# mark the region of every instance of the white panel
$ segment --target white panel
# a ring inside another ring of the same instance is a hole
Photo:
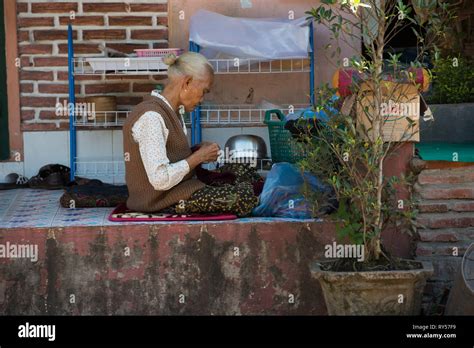
[[[99,130],[92,131],[77,131],[77,157],[112,157],[112,134],[110,130],[99,131]]]
[[[123,134],[122,130],[113,130],[112,133],[112,146],[113,156],[115,157],[119,157],[123,156]]]
[[[120,128],[120,130],[113,130],[112,133],[112,147],[113,157],[116,158],[124,158],[123,141],[123,132]],[[121,176],[115,176],[110,183],[119,184],[123,184],[125,183],[125,179],[124,175],[119,175]]]
[[[46,164],[61,164],[69,166],[69,154],[68,131],[51,131],[47,132],[23,132],[24,139],[25,175],[29,178],[37,174],[39,169]]]
[[[113,165],[109,163],[111,162],[113,157],[112,144],[112,132],[109,130],[95,130],[91,131],[77,131],[77,156],[79,159],[77,168],[78,176],[86,177],[92,179],[98,179],[108,183],[113,183],[113,177],[105,174]],[[94,161],[98,164],[87,162],[89,161]],[[97,175],[94,173],[102,173]],[[107,161],[101,164],[102,161]]]
[[[25,157],[24,162],[17,163],[11,162],[0,163],[0,181],[1,183],[6,175],[13,172],[25,175],[29,178],[37,174],[40,167],[49,164],[57,163],[69,166],[69,131],[53,132],[24,132]],[[123,158],[123,135],[122,130],[96,130],[92,131],[77,131],[77,156],[85,158],[116,159]],[[202,128],[202,141],[213,141],[218,143],[221,148],[224,148],[226,142],[231,136],[239,134],[253,134],[261,137],[266,141],[268,155],[270,155],[270,147],[268,137],[268,131],[266,127],[227,127],[223,128]],[[106,182],[123,183],[125,178],[96,177]],[[188,127],[188,137],[190,143],[191,131]]]
[[[0,183],[1,183],[5,182],[5,178],[8,174],[12,173],[16,173],[20,175],[24,175],[24,162],[22,161],[20,162],[0,162]]]

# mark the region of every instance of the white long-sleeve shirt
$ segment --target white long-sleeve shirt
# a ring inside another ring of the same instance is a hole
[[[149,111],[140,116],[134,124],[132,128],[132,136],[135,142],[139,144],[139,149],[141,156],[149,181],[155,190],[168,190],[180,183],[185,175],[189,173],[190,168],[186,160],[182,160],[171,164],[166,151],[166,143],[168,138],[169,132],[161,115],[157,112]],[[170,103],[154,89],[151,94],[162,99],[171,107]],[[183,118],[181,114],[182,125],[184,133],[187,134],[186,126]]]

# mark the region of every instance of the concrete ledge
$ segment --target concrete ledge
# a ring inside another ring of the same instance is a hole
[[[335,236],[333,224],[325,221],[297,222],[269,222],[264,223],[188,224],[105,226],[100,227],[26,228],[0,229],[0,244],[32,244],[38,246],[38,262],[23,258],[0,258],[0,313],[6,315],[26,314],[81,315],[139,314],[148,315],[168,315],[176,314],[195,315],[274,314],[307,315],[327,314],[319,283],[310,276],[309,265],[311,261],[322,258],[325,244],[331,243]]]

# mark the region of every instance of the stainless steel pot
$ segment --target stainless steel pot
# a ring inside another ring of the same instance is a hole
[[[229,151],[229,153],[233,153],[233,158],[255,158],[259,159],[266,158],[267,154],[267,150],[265,142],[261,137],[254,135],[236,135],[228,139],[225,145],[225,151]]]

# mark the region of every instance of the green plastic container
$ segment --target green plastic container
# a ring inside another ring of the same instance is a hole
[[[303,149],[297,143],[289,131],[285,129],[285,117],[281,110],[276,109],[266,111],[264,122],[268,127],[272,160],[273,163],[282,162],[296,163],[297,162],[305,157]],[[279,120],[272,120],[272,115],[276,115]]]

